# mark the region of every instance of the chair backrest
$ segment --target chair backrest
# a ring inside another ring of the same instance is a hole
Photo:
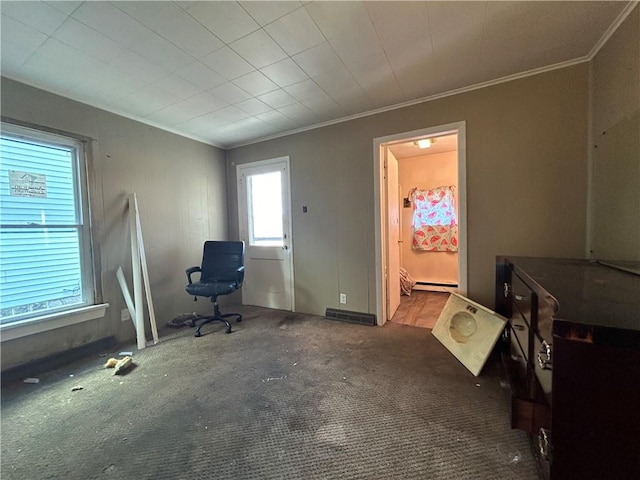
[[[240,241],[206,241],[204,245],[200,282],[229,281],[235,281],[237,278],[237,269],[244,265],[244,242]]]

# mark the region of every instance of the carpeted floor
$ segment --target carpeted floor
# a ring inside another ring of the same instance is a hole
[[[16,383],[2,389],[1,479],[386,479],[474,479],[538,479],[538,475],[525,433],[509,428],[507,395],[497,363],[488,364],[480,377],[474,377],[425,329],[390,323],[383,327],[360,326],[312,316],[241,306],[245,319],[227,336],[219,323],[203,327],[204,337],[194,338],[190,329],[164,331],[159,344],[134,353],[135,367],[123,377],[101,367],[107,357],[97,356],[42,375],[38,384]]]

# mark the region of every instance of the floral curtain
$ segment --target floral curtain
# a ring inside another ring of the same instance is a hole
[[[458,252],[458,228],[454,203],[455,186],[442,186],[429,190],[412,189],[409,196],[413,204],[413,237],[412,248],[418,250],[441,252],[442,251]]]

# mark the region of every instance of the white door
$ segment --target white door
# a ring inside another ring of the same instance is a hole
[[[290,197],[289,156],[237,166],[240,237],[245,243],[245,277],[243,287],[243,304],[292,311],[294,307],[293,288],[293,273],[291,232]]]
[[[388,212],[387,218],[388,240],[388,260],[387,283],[387,298],[388,304],[387,319],[391,319],[397,310],[400,304],[400,217],[399,194],[398,161],[389,150],[385,148],[386,161]]]

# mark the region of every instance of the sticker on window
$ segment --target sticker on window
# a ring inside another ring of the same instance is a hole
[[[25,172],[10,170],[9,174],[10,196],[19,197],[47,198],[46,174]]]

